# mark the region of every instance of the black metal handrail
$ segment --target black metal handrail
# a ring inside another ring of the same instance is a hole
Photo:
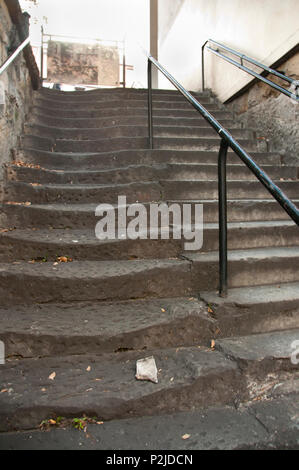
[[[155,59],[151,55],[147,55],[148,59],[148,114],[149,146],[153,150],[153,120],[152,97],[152,64],[153,64],[208,122],[221,137],[220,147],[218,157],[218,183],[219,205],[219,295],[224,298],[227,294],[227,193],[226,172],[227,152],[229,147],[235,152],[263,185],[278,202],[299,227],[299,210],[288,198],[281,190],[256,163],[243,148],[233,137],[186,89]]]
[[[28,46],[30,42],[30,38],[28,36],[18,47],[11,56],[6,59],[6,60],[0,68],[0,76],[8,67],[18,56],[24,49],[24,48]]]
[[[202,89],[204,92],[205,86],[205,73],[204,52],[206,47],[211,52],[224,60],[253,76],[259,80],[267,84],[281,93],[299,102],[299,81],[291,78],[259,62],[258,61],[232,49],[216,41],[209,39],[202,45]],[[262,69],[266,72],[275,76],[287,82],[292,85],[294,85],[295,93],[285,88],[266,78],[262,75],[247,67],[243,64],[243,60],[252,64]],[[240,58],[240,63],[218,51],[220,49],[224,50]],[[218,48],[214,49],[206,45],[210,43]]]

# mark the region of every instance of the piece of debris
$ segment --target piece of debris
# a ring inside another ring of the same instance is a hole
[[[215,349],[215,344],[216,344],[214,339],[212,339],[211,342],[211,349]]]
[[[136,376],[135,376],[137,380],[146,380],[150,381],[154,383],[158,383],[157,373],[158,375],[158,373],[154,357],[152,356],[149,357],[137,360],[136,365]]]
[[[182,437],[183,440],[189,439],[191,436],[190,434],[184,434]]]
[[[54,372],[50,374],[48,378],[51,380],[54,380],[56,376],[56,373]]]

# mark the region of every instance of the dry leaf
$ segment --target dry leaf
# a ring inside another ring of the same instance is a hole
[[[89,366],[85,369],[88,371],[90,371],[91,370],[91,366]]]
[[[97,421],[96,424],[104,424],[104,422],[102,421]]]
[[[165,312],[167,311],[163,308],[161,308],[162,313],[163,312]]]
[[[208,308],[208,313],[214,313],[211,307],[209,305]]]
[[[56,376],[56,372],[53,372],[53,374],[52,372],[48,378],[51,380],[54,380]]]
[[[48,423],[49,421],[49,424],[55,425],[56,423],[56,421],[52,419],[49,419]]]
[[[184,434],[182,437],[183,440],[189,439],[191,436],[190,434]]]
[[[1,393],[9,392],[8,391],[8,389],[2,389],[0,392]]]
[[[214,349],[215,347],[215,341],[213,338],[211,341],[211,348]]]

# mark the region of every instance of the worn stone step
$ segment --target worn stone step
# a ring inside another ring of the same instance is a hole
[[[35,112],[51,116],[58,116],[66,118],[93,118],[110,117],[114,116],[118,117],[125,116],[148,116],[148,111],[147,107],[135,107],[115,105],[115,107],[111,107],[99,109],[89,110],[88,108],[85,110],[72,110],[51,108],[35,106]],[[189,104],[190,108],[169,108],[165,105],[164,107],[153,106],[153,116],[156,117],[166,116],[173,117],[193,117],[201,115]],[[206,105],[207,109],[212,112],[214,117],[217,119],[232,119],[232,113],[225,110],[220,110],[217,105]]]
[[[41,430],[4,433],[0,433],[0,450],[112,450],[133,451],[135,459],[141,459],[146,454],[138,455],[135,451],[148,449],[155,450],[183,451],[185,455],[178,456],[166,455],[162,461],[171,464],[175,461],[181,464],[189,462],[192,456],[192,463],[199,462],[200,455],[197,459],[193,451],[190,456],[190,449],[195,450],[291,450],[298,449],[298,407],[299,399],[298,392],[284,396],[279,394],[270,400],[253,401],[245,407],[228,406],[197,410],[145,417],[140,417],[109,421],[102,424],[89,424],[86,431],[93,439],[86,439],[76,429],[69,427],[65,429],[53,428],[47,432]],[[160,457],[152,451],[152,462],[157,462]],[[106,464],[107,460],[103,452],[102,462]],[[129,457],[135,466],[140,460],[133,461],[133,457]],[[187,439],[181,439],[186,434],[191,436]]]
[[[194,296],[201,291],[218,288],[219,269],[218,252],[200,253],[187,252],[184,260],[180,259],[113,261],[75,261],[67,263],[31,263],[20,261],[12,264],[6,263],[0,264],[0,273],[1,283],[0,292],[4,304],[31,304],[37,302],[61,302],[96,300],[126,300],[149,297]],[[299,247],[272,247],[243,250],[228,251],[229,287],[236,287],[272,284],[280,282],[294,282],[299,280],[299,273],[297,268],[299,260]]]
[[[184,250],[185,239],[183,234],[181,239],[174,239],[171,226],[169,232],[169,239],[161,239],[161,231],[158,239],[152,239],[149,230],[146,239],[133,240],[129,238],[122,238],[117,235],[115,240],[100,240],[96,238],[94,228],[82,230],[63,230],[33,229],[14,230],[0,233],[0,260],[4,262],[20,260],[43,259],[54,262],[58,256],[67,256],[76,260],[102,260],[164,258],[174,258],[180,256]],[[233,249],[287,246],[297,246],[299,242],[297,225],[291,221],[230,223],[228,225],[228,248]],[[217,250],[219,245],[218,235],[218,224],[205,223],[203,231],[203,246],[199,249],[204,252]]]
[[[200,297],[209,307],[220,331],[220,337],[226,337],[253,334],[272,331],[276,331],[294,328],[299,328],[299,282],[292,282],[269,285],[265,285],[250,287],[242,287],[232,288],[228,290],[228,294],[226,298],[219,297],[217,290],[200,292]]]
[[[32,148],[54,152],[75,152],[80,153],[103,152],[114,151],[126,149],[148,149],[148,137],[116,137],[112,139],[108,138],[104,138],[96,140],[83,140],[53,139],[31,135],[24,135],[21,139],[21,145],[25,148]],[[156,149],[176,150],[219,150],[220,139],[217,135],[214,137],[191,137],[156,137],[154,140],[154,145]],[[237,140],[247,151],[256,150],[256,141],[249,139],[241,138]]]
[[[160,149],[152,150],[140,150],[136,149],[107,152],[72,153],[58,152],[51,152],[44,150],[29,147],[19,151],[16,157],[17,160],[38,165],[44,168],[55,169],[86,170],[86,168],[91,169],[106,169],[121,168],[130,165],[135,165],[139,164],[148,165],[178,163],[191,164],[217,164],[218,156],[218,151],[170,150],[164,150]],[[270,164],[282,169],[280,156],[276,153],[254,152],[250,152],[251,157],[260,165],[265,164]],[[241,160],[234,152],[228,151],[228,164],[240,164]]]
[[[230,287],[258,286],[283,282],[295,282],[299,280],[299,246],[292,247],[267,247],[251,249],[234,250],[228,251],[228,283]],[[192,262],[192,271],[195,284],[199,286],[199,291],[218,289],[219,256],[218,252],[200,253],[194,253],[190,252],[184,257]]]
[[[48,126],[59,127],[60,129],[85,128],[94,128],[109,127],[121,125],[139,125],[148,126],[148,116],[137,116],[131,115],[118,117],[118,116],[98,118],[65,118],[58,116],[50,116],[38,112],[33,108],[30,118],[30,124],[40,124]],[[192,117],[174,117],[168,116],[154,117],[153,122],[154,126],[185,126],[207,128],[211,128],[210,124],[202,117],[199,115]],[[219,119],[222,125],[227,128],[241,128],[241,124],[231,119]]]
[[[92,204],[57,204],[31,204],[30,201],[22,203],[15,203],[14,202],[1,204],[2,220],[7,219],[3,228],[14,227],[18,228],[35,227],[70,228],[76,229],[89,227],[94,228],[98,220],[95,216],[96,203]],[[290,220],[289,216],[274,199],[265,199],[261,200],[251,199],[246,199],[242,200],[228,200],[228,222],[280,221]],[[201,200],[183,201],[176,200],[167,202],[170,204],[179,204],[182,211],[182,205],[187,203],[194,204],[204,204],[203,217],[204,223],[214,223],[218,221],[218,202],[214,200]],[[295,204],[299,205],[299,200],[293,200]],[[116,210],[116,223],[118,219],[118,215]],[[149,207],[146,202],[144,207]]]
[[[298,374],[298,365],[292,361],[292,355],[296,347],[293,343],[298,340],[299,334],[299,328],[295,329],[272,332],[255,335],[243,336],[216,340],[216,349],[220,351],[227,357],[236,361],[241,369],[246,371],[247,374],[255,377],[257,381],[267,374],[283,370],[290,371],[296,371]],[[297,379],[299,379],[299,375],[297,374]]]
[[[68,111],[73,111],[77,114],[80,110],[83,113],[104,109],[112,109],[117,107],[126,108],[147,108],[147,97],[136,99],[133,97],[129,99],[103,99],[84,102],[85,101],[73,102],[70,101],[66,102],[62,102],[58,100],[55,101],[37,98],[35,100],[35,105],[46,110],[55,110],[58,112],[59,110]],[[153,100],[153,109],[170,109],[183,110],[196,109],[186,100],[164,100],[161,98]],[[201,99],[203,106],[208,110],[215,110],[220,108],[217,103],[212,102],[210,98],[206,97]]]
[[[31,304],[37,302],[59,302],[105,300],[126,300],[150,297],[188,296],[194,293],[194,286],[191,273],[190,262],[177,259],[165,260],[157,260],[104,261],[76,261],[54,265],[50,263],[38,263],[18,262],[10,264],[0,263],[0,275],[1,281],[0,294],[4,304]]]
[[[84,99],[63,100],[45,97],[43,96],[36,96],[33,103],[40,107],[53,108],[76,109],[83,109],[90,108],[88,109],[111,107],[116,105],[127,106],[147,106],[147,95],[132,96],[124,95],[120,97],[117,97],[112,94],[106,94],[105,96],[99,97],[95,97],[83,100]],[[190,103],[181,95],[165,95],[153,95],[152,101],[154,106],[164,107],[166,102],[170,108],[178,106],[178,108],[190,107]],[[203,96],[198,100],[203,106],[216,103],[208,96]]]
[[[29,135],[34,135],[42,137],[47,137],[55,139],[86,140],[97,140],[103,138],[130,137],[148,137],[148,126],[139,124],[133,125],[117,125],[100,128],[62,128],[54,127],[38,124],[27,124],[25,127],[25,133]],[[190,126],[164,125],[154,126],[154,135],[158,137],[215,137],[217,134],[213,128],[209,127]],[[236,128],[229,128],[228,131],[237,139],[244,138],[249,139],[253,137],[253,133],[249,130]]]
[[[55,90],[44,87],[35,92],[36,96],[44,96],[61,100],[68,100],[72,101],[75,99],[81,99],[85,100],[87,98],[94,99],[94,97],[104,97],[111,94],[111,93],[115,96],[123,96],[127,95],[128,97],[135,96],[140,96],[147,95],[148,91],[147,88],[142,89],[130,88],[123,89],[123,88],[106,89],[102,88],[98,89],[81,91],[66,92],[66,91]],[[153,96],[161,96],[168,95],[173,97],[182,96],[181,93],[176,90],[170,89],[153,89],[152,92]],[[198,97],[211,96],[210,90],[203,91],[190,91],[191,95]]]
[[[66,356],[70,355],[115,353],[123,351],[189,346],[198,344],[209,346],[211,339],[215,337],[216,327],[216,321],[208,314],[206,305],[194,298],[161,299],[141,300],[117,302],[82,302],[62,304],[37,304],[29,306],[14,306],[0,309],[1,318],[0,339],[5,345],[5,354],[7,359],[13,357],[32,358],[52,356]]]
[[[79,355],[64,357],[56,357],[7,362],[1,369],[1,387],[10,391],[0,394],[0,432],[22,429],[31,429],[39,426],[42,420],[55,416],[80,417],[84,415],[95,416],[104,421],[121,418],[177,412],[205,406],[223,404],[233,404],[237,397],[246,396],[246,385],[235,363],[216,351],[204,350],[196,347],[160,350],[131,352],[103,356],[91,355]],[[136,360],[153,354],[159,371],[158,384],[135,380]],[[48,378],[53,372],[57,373],[53,381]]]
[[[34,182],[47,184],[48,183],[65,184],[69,183],[78,184],[92,183],[96,184],[127,183],[139,181],[146,181],[163,179],[174,180],[217,180],[218,176],[218,167],[216,164],[186,163],[166,163],[164,164],[150,164],[130,165],[123,167],[108,169],[57,170],[53,169],[29,167],[12,164],[6,167],[6,172],[8,180],[13,181],[20,181],[30,183]],[[262,165],[262,169],[273,179],[278,181],[278,186],[282,180],[294,180],[298,179],[297,173],[298,169],[296,166],[286,166]],[[227,164],[227,180],[256,180],[255,175],[244,165],[237,165]]]
[[[126,196],[128,203],[143,202],[155,202],[177,198],[181,200],[205,199],[217,199],[218,195],[218,182],[206,180],[198,181],[176,181],[163,180],[159,181],[144,181],[121,184],[50,184],[11,182],[8,192],[5,197],[5,201],[29,201],[33,203],[54,203],[59,201],[63,202],[86,203],[90,202],[116,204],[119,196]],[[233,199],[264,199],[270,194],[259,181],[240,181],[227,181],[228,198]],[[299,181],[279,181],[277,183],[280,188],[289,198],[299,199]]]
[[[236,405],[243,401],[252,401],[279,396],[279,388],[283,388],[280,381],[282,377],[291,377],[295,380],[296,365],[291,363],[292,344],[298,337],[298,329],[280,332],[217,340],[216,346],[220,351],[196,347],[129,352],[103,356],[91,355],[79,355],[20,360],[7,362],[2,368],[1,379],[4,391],[0,396],[0,432],[37,428],[43,420],[60,416],[69,417],[94,416],[103,421],[129,417],[146,416],[192,410],[220,405]],[[154,355],[158,371],[158,383],[135,381],[136,361],[149,355]]]

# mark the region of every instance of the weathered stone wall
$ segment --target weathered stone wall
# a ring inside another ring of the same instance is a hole
[[[245,126],[254,129],[257,133],[261,149],[266,148],[270,150],[279,151],[285,163],[299,163],[299,104],[293,100],[275,90],[266,84],[260,82],[255,84],[247,91],[227,105],[231,109],[235,111],[236,115]],[[278,68],[278,70],[297,80],[299,79],[299,52],[292,57]],[[269,78],[284,87],[286,87],[287,82],[269,76]]]
[[[117,47],[103,45],[99,44],[91,45],[57,41],[49,41],[48,45],[47,62],[47,81],[57,82],[74,85],[79,84],[85,84],[109,86],[119,86],[119,55]]]
[[[2,201],[4,188],[5,165],[9,162],[14,159],[14,151],[18,144],[19,137],[22,133],[25,120],[30,108],[33,93],[32,80],[22,52],[0,77],[0,202]],[[0,62],[1,64],[7,59],[20,43],[17,26],[12,21],[11,16],[4,0],[0,0]]]

